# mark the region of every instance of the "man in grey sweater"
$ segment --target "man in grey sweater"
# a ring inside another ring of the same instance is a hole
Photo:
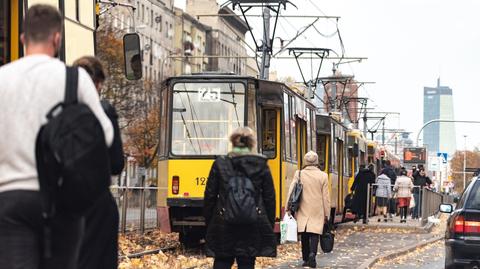
[[[55,224],[67,235],[60,245],[52,245],[53,259],[46,263],[42,258],[43,230],[38,179],[35,158],[35,142],[39,129],[46,121],[46,114],[55,105],[64,100],[66,71],[65,64],[54,57],[58,52],[61,46],[63,18],[55,8],[47,5],[34,5],[25,14],[24,30],[21,39],[25,46],[25,57],[0,68],[0,130],[2,139],[0,139],[0,268],[40,268],[41,264],[47,268],[75,268],[75,246],[78,240],[67,236],[76,232],[73,226],[82,226],[73,220],[71,226],[60,223]],[[113,139],[113,129],[110,121],[103,111],[93,82],[84,70],[80,68],[78,80],[78,101],[88,105],[99,121],[104,131],[106,144],[110,146]]]

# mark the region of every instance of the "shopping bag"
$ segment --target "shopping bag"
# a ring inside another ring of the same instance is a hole
[[[283,219],[280,224],[281,238],[281,244],[283,244],[289,242],[296,242],[298,241],[297,234],[297,223],[295,219],[291,215],[287,213],[288,214],[285,214]]]
[[[329,253],[333,250],[334,246],[334,240],[335,234],[334,236],[332,224],[328,221],[326,223],[325,221],[323,232],[320,236],[320,244],[321,248],[324,253]]]
[[[413,195],[411,195],[410,200],[409,208],[414,208],[416,204],[415,205],[415,200]]]

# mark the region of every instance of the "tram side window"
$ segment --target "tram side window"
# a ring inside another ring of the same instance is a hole
[[[228,138],[233,130],[245,124],[244,118],[245,112],[245,86],[241,83],[213,83],[190,82],[175,84],[173,89],[172,116],[172,141],[171,150],[174,155],[225,155],[230,149],[230,144]]]
[[[326,167],[327,153],[327,136],[325,135],[318,135],[316,141],[317,139],[317,152],[319,159],[319,166],[322,171],[325,171]]]
[[[291,160],[295,163],[298,161],[297,156],[297,142],[296,125],[296,121],[294,112],[295,110],[294,103],[294,99],[291,97],[289,97],[290,115],[290,124],[291,144]]]
[[[307,111],[307,124],[306,122],[307,128],[307,152],[311,150],[312,150],[312,140],[311,142],[312,137],[312,133],[311,123],[312,119],[311,114],[309,108]]]
[[[316,147],[317,148],[315,136],[316,134],[316,118],[315,113],[312,109],[310,112],[311,118],[310,124],[311,128],[311,138],[312,144],[311,149],[315,151]]]
[[[257,128],[256,111],[256,102],[255,89],[255,85],[252,83],[248,85],[248,103],[247,108],[248,106],[247,119],[247,126],[249,127],[256,132]]]
[[[290,143],[291,139],[290,132],[290,118],[289,105],[288,100],[289,102],[289,97],[285,92],[284,95],[284,123],[285,141],[284,152],[286,161],[291,159],[291,152]]]
[[[275,158],[276,154],[276,110],[264,110],[262,118],[263,118],[262,125],[263,123],[262,130],[262,153],[268,158]]]
[[[10,49],[9,48],[9,30],[10,26],[9,17],[9,9],[10,11],[9,4],[10,0],[0,0],[0,67],[8,62],[10,57],[9,54]]]

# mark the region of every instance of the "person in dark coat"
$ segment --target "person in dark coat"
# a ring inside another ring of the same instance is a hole
[[[414,188],[413,191],[413,195],[415,202],[415,206],[413,209],[412,215],[413,219],[418,219],[420,215],[420,211],[422,198],[422,189],[429,186],[433,183],[430,178],[426,175],[424,168],[421,168],[413,179]]]
[[[382,170],[380,174],[384,174],[388,176],[390,179],[391,181],[392,191],[394,186],[397,178],[397,175],[391,164],[391,162],[390,160],[386,160],[385,162],[385,166]],[[392,198],[389,203],[389,217],[392,221],[393,217],[393,216],[396,212],[396,200]]]
[[[117,205],[109,189],[106,189],[104,194],[97,200],[89,211],[85,215],[85,230],[79,256],[78,268],[101,269],[113,269],[118,267],[118,237],[119,215]],[[110,170],[112,175],[118,175],[122,172],[124,165],[124,156],[122,143],[118,121],[118,116],[114,107],[107,100],[101,100],[102,107],[112,123],[114,130],[114,136],[112,145],[109,149],[110,165]],[[86,70],[91,77],[99,93],[106,78],[101,62],[97,58],[90,56],[84,56],[74,62],[74,66],[78,66]]]
[[[368,217],[366,213],[367,205],[367,198],[368,184],[374,184],[376,180],[376,176],[374,172],[374,164],[369,164],[368,168],[360,170],[356,177],[350,191],[354,192],[352,211],[356,213],[356,220],[362,218],[364,223],[366,223]]]
[[[249,127],[241,127],[234,131],[230,137],[233,147],[232,151],[226,156],[218,157],[213,164],[209,175],[204,195],[204,215],[206,223],[206,255],[214,258],[214,269],[230,268],[236,259],[239,269],[253,269],[255,265],[255,258],[260,256],[265,257],[276,257],[276,237],[273,230],[275,222],[275,193],[272,176],[265,157],[252,153],[252,149],[256,148],[256,140],[254,132]],[[225,205],[226,187],[229,180],[236,172],[250,179],[254,185],[255,191],[258,216],[256,223],[242,225],[238,224],[234,225],[225,223],[222,210]]]

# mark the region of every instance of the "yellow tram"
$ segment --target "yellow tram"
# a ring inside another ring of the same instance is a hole
[[[95,55],[95,35],[96,21],[95,17],[96,7],[95,1],[77,1],[55,0],[0,0],[0,66],[15,60],[23,56],[23,47],[20,41],[20,30],[23,19],[23,15],[28,7],[38,3],[49,4],[58,8],[64,17],[63,45],[59,54],[60,59],[68,63],[71,63],[83,55]]]
[[[315,129],[315,106],[300,94],[281,83],[255,79],[256,78],[224,74],[204,74],[202,75],[187,75],[166,79],[161,91],[161,111],[158,186],[158,208],[161,230],[179,232],[181,241],[186,244],[196,242],[203,236],[205,223],[202,216],[203,198],[206,183],[210,168],[216,156],[226,154],[231,149],[227,136],[238,126],[248,126],[256,131],[258,142],[257,151],[267,157],[274,181],[276,193],[276,218],[278,223],[284,211],[286,195],[294,173],[302,164],[302,157],[308,151],[316,148]]]

